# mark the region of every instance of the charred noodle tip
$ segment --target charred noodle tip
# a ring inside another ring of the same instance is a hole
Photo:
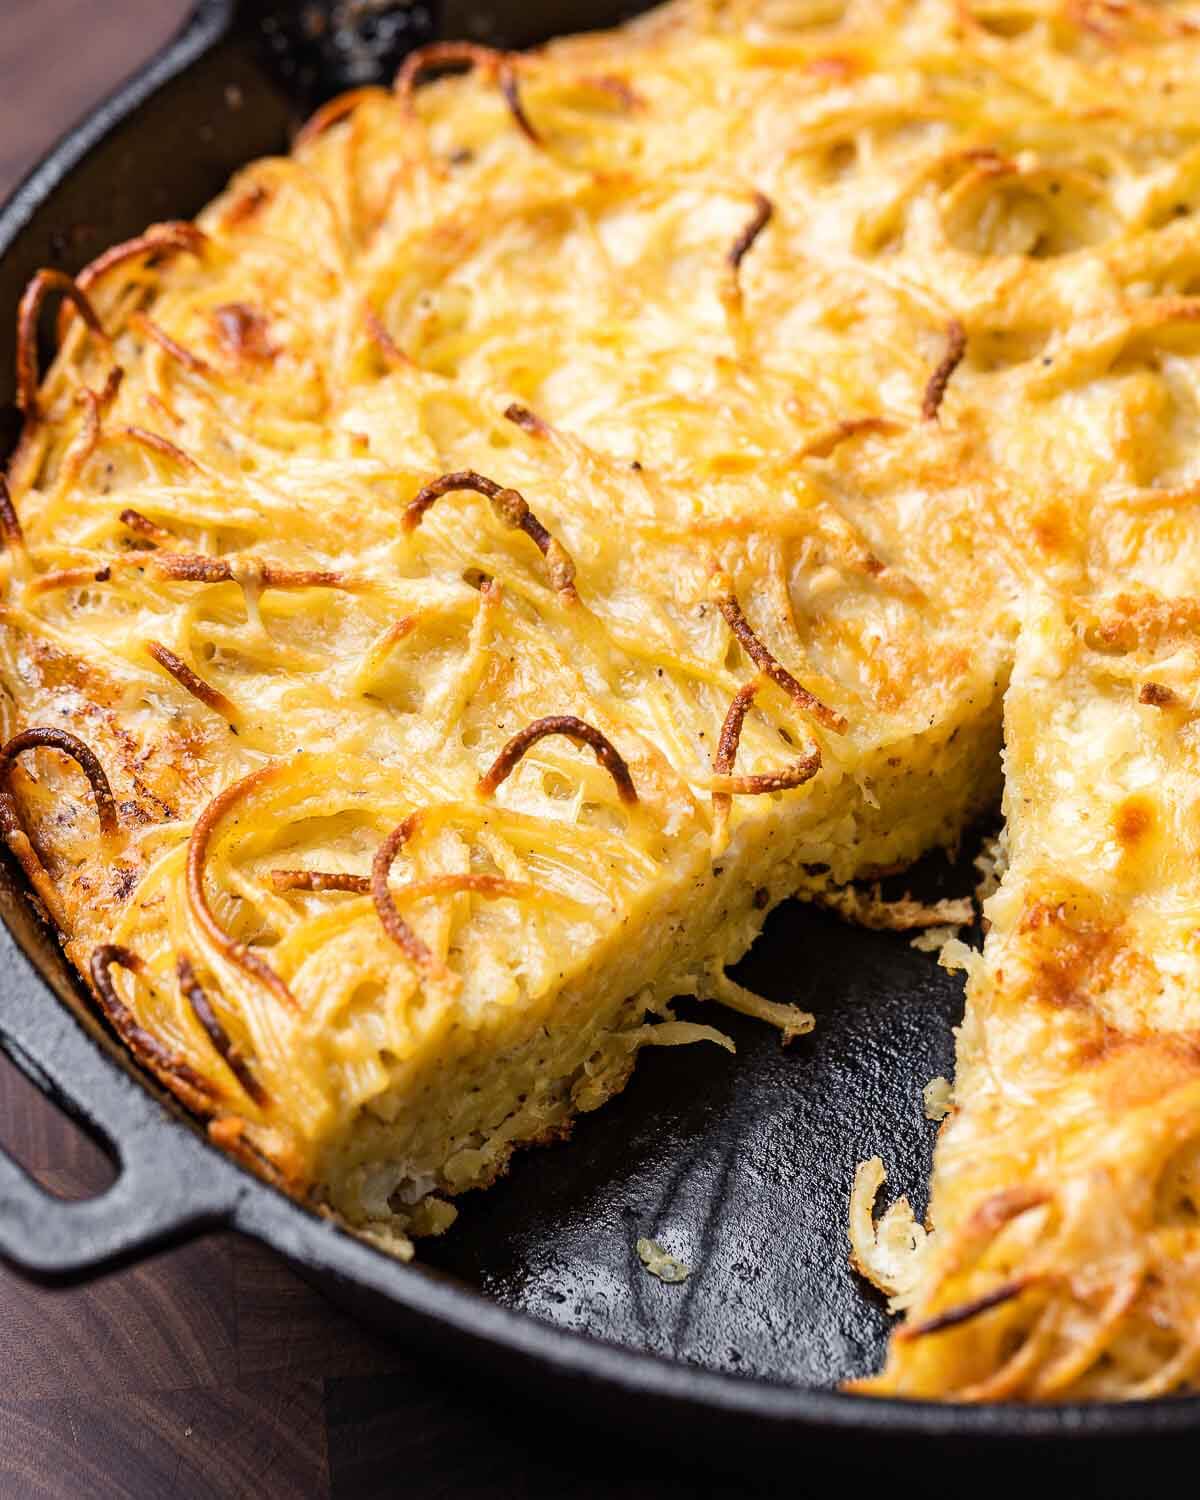
[[[268,1096],[251,1069],[232,1042],[212,1007],[207,995],[198,980],[190,960],[184,953],[177,956],[176,973],[181,991],[187,999],[197,1020],[208,1036],[214,1048],[222,1058],[246,1093],[257,1106],[264,1107],[269,1103]]]
[[[844,716],[824,703],[795,679],[782,665],[759,639],[747,620],[735,595],[731,593],[716,601],[732,632],[757,666],[780,687],[807,713],[832,732],[844,733],[849,726]]]
[[[599,762],[610,775],[615,783],[620,800],[628,805],[637,804],[638,796],[627,763],[603,733],[583,720],[571,715],[555,715],[538,719],[512,737],[504,746],[490,768],[477,784],[477,792],[484,797],[491,797],[535,743],[550,735],[562,735],[593,749]]]
[[[531,410],[519,403],[513,402],[503,412],[505,419],[534,436],[545,437],[551,433],[551,427]]]
[[[181,658],[157,641],[151,640],[146,643],[147,653],[191,695],[228,722],[239,717],[239,711],[232,701],[193,671]]]
[[[120,825],[110,784],[103,768],[93,751],[80,738],[58,727],[31,727],[14,735],[0,750],[0,784],[11,797],[11,772],[17,757],[25,751],[34,748],[53,748],[73,759],[83,772],[90,785],[102,834],[106,837],[116,835]]]
[[[28,422],[36,422],[41,415],[38,399],[40,380],[37,350],[38,320],[46,296],[52,291],[57,291],[74,305],[92,333],[107,345],[109,341],[100,319],[81,285],[64,272],[52,269],[42,269],[28,282],[18,309],[16,364],[17,388],[17,404]]]
[[[197,1072],[182,1058],[142,1027],[118,995],[112,981],[110,967],[115,964],[138,976],[145,970],[138,954],[121,945],[108,943],[93,948],[89,958],[89,973],[102,1009],[110,1024],[133,1054],[169,1082],[175,1085],[188,1102],[201,1109],[210,1108],[213,1102],[221,1098],[221,1091],[209,1080]]]
[[[174,540],[170,533],[133,508],[124,508],[119,515],[120,522],[128,528],[153,541],[157,544],[168,543]]]
[[[727,261],[736,279],[742,262],[772,218],[775,209],[771,201],[764,193],[756,192],[753,199],[753,212],[747,223],[737,237],[727,253]]]
[[[279,763],[272,763],[229,785],[209,802],[195,822],[188,844],[186,863],[186,881],[189,906],[198,924],[213,945],[224,958],[270,990],[287,1009],[294,1012],[300,1009],[287,985],[263,959],[229,936],[220,925],[209,904],[204,883],[205,868],[214,831],[224,817],[239,801],[277,776],[282,768]]]
[[[923,421],[933,421],[937,416],[950,379],[965,355],[967,343],[965,329],[958,319],[954,317],[946,327],[947,348],[945,354],[928,379],[923,395],[921,412]]]
[[[575,568],[572,558],[535,515],[518,490],[504,487],[475,471],[458,471],[441,476],[423,487],[409,504],[403,515],[402,528],[410,532],[420,525],[425,513],[442,496],[459,491],[475,492],[489,499],[499,519],[512,529],[523,531],[539,549],[544,557],[553,587],[568,600],[573,602],[578,598],[574,583]]]
[[[1016,1298],[1038,1279],[1032,1275],[1009,1281],[991,1291],[916,1323],[903,1325],[895,1331],[895,1339],[908,1342],[956,1327]]]

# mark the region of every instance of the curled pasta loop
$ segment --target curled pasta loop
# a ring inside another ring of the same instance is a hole
[[[69,756],[82,770],[90,785],[102,834],[110,838],[118,832],[119,822],[111,787],[103,767],[93,751],[77,736],[59,727],[30,727],[14,735],[0,750],[0,786],[4,797],[12,798],[11,771],[17,757],[25,751],[34,748],[53,748]]]
[[[56,291],[74,305],[93,334],[107,345],[108,337],[92,304],[80,284],[62,271],[42,268],[29,282],[21,299],[18,312],[16,362],[17,404],[28,423],[36,423],[42,416],[39,401],[40,379],[37,346],[38,322],[46,296]]]
[[[289,1011],[298,1011],[299,1007],[289,988],[264,959],[250,950],[246,944],[230,937],[220,925],[208,901],[204,882],[205,868],[214,832],[227,813],[246,797],[274,778],[280,771],[279,764],[270,764],[229,785],[209,802],[194,824],[187,851],[186,875],[189,906],[200,928],[221,955],[269,990]]]
[[[603,733],[580,718],[570,715],[553,715],[536,720],[514,735],[504,746],[489,769],[476,785],[480,796],[491,797],[535,743],[550,735],[562,735],[593,749],[599,762],[613,779],[622,802],[631,805],[638,803],[638,796],[627,763]]]
[[[504,524],[528,535],[544,556],[553,587],[572,601],[577,598],[574,582],[575,566],[570,556],[539,520],[517,490],[504,487],[483,475],[467,470],[446,474],[424,486],[405,509],[402,525],[409,532],[419,526],[426,512],[442,496],[459,491],[473,491],[490,500],[497,515]]]
[[[796,788],[810,780],[819,772],[822,762],[820,749],[815,745],[803,758],[775,772],[740,775],[733,775],[745,717],[762,682],[756,677],[738,690],[731,702],[722,725],[712,767],[715,776],[721,778],[712,793],[715,824],[721,829],[727,821],[733,795],[759,795]]]
[[[112,838],[119,827],[117,809],[104,767],[87,745],[67,730],[43,727],[39,729],[23,729],[0,749],[0,833],[58,930],[65,933],[69,926],[66,908],[24,828],[12,788],[12,769],[22,751],[43,747],[69,754],[89,781],[103,838]]]

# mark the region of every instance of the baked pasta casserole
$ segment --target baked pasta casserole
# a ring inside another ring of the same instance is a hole
[[[936,1153],[931,1230],[870,1211],[883,1167],[859,1175],[851,1223],[857,1264],[877,1269],[885,1227],[894,1242],[883,1282],[908,1311],[872,1390],[962,1399],[1127,1396],[1177,1390],[1200,1379],[1200,915],[1197,729],[1200,706],[1200,12],[1134,0],[677,0],[623,27],[515,56],[450,42],[411,54],[392,87],[342,95],[307,122],[289,156],[254,162],[193,222],[158,223],[71,277],[43,270],[21,302],[16,360],[24,429],[1,495],[0,830],[103,1013],[134,1054],[250,1166],[400,1253],[453,1218],[455,1195],[493,1181],[517,1146],[556,1138],[625,1083],[643,1046],[728,1042],[719,1025],[676,1020],[671,998],[692,993],[800,1036],[813,1018],[745,991],[727,975],[779,900],[796,895],[859,911],[849,887],[948,845],[999,799],[1006,743],[1007,861],[982,955],[953,944],[943,958],[970,968],[952,1107]],[[39,322],[54,301],[58,355],[39,369]]]

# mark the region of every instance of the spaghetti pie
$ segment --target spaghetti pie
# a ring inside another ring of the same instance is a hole
[[[44,271],[21,303],[17,376],[26,425],[0,503],[4,543],[0,829],[111,1023],[136,1055],[248,1163],[397,1249],[452,1218],[454,1195],[493,1180],[517,1145],[555,1137],[624,1083],[642,1046],[728,1039],[671,1015],[671,997],[692,992],[802,1034],[812,1018],[745,992],[725,975],[785,895],[844,897],[844,886],[950,843],[999,793],[1002,698],[1028,601],[1123,588],[1180,597],[1195,589],[1200,115],[1184,84],[1200,60],[1187,7],[1073,0],[779,0],[751,5],[675,2],[626,28],[515,57],[450,43],[412,55],[391,90],[359,90],[318,112],[287,157],[254,163],[193,223],[158,224],[71,279]],[[951,1396],[989,1379],[988,1357],[956,1352],[965,1320],[923,1341],[921,1391]],[[57,302],[59,354],[42,377],[36,356],[39,316]],[[1036,1162],[1002,1152],[982,1193],[1035,1176]],[[1114,979],[1108,1021],[1121,1035],[1142,1023]],[[1155,668],[1154,685],[1175,694],[1184,739],[1190,688]],[[952,1294],[933,1253],[922,1308]],[[1174,1386],[1191,1377],[1173,1344],[1160,1363]],[[975,1073],[966,1065],[954,1095],[966,1119]]]

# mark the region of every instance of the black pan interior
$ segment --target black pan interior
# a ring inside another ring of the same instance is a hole
[[[922,1086],[952,1068],[952,1028],[962,1012],[962,983],[898,935],[857,930],[814,908],[792,902],[778,910],[736,976],[760,992],[814,1011],[818,1029],[785,1051],[770,1029],[687,1000],[680,1013],[718,1024],[737,1040],[737,1058],[709,1045],[649,1052],[623,1096],[579,1122],[569,1145],[520,1155],[502,1184],[462,1201],[460,1221],[444,1239],[420,1247],[425,1270],[401,1268],[351,1241],[212,1155],[166,1104],[160,1109],[163,1170],[196,1171],[228,1205],[212,1212],[274,1243],[361,1311],[488,1356],[596,1392],[617,1411],[622,1393],[700,1422],[722,1416],[756,1436],[851,1428],[870,1435],[1034,1435],[1055,1440],[1075,1434],[1178,1430],[1196,1422],[1199,1402],[1157,1403],[1136,1414],[959,1411],[809,1394],[878,1366],[889,1321],[880,1298],[849,1271],[845,1222],[854,1164],[879,1153],[890,1171],[889,1191],[908,1193],[920,1213],[935,1127],[923,1117]],[[339,88],[387,76],[408,46],[435,36],[468,36],[511,45],[618,18],[623,8],[597,0],[494,6],[282,5],[203,0],[181,42],[61,144],[0,215],[0,320],[11,319],[25,280],[42,264],[72,269],[153,219],[191,215],[248,159],[283,148],[302,114]],[[14,1040],[10,1019],[58,1002],[14,979],[0,990],[0,1042],[44,1085],[50,1075],[32,1043]],[[902,884],[925,895],[966,892],[973,881],[970,840],[956,864],[936,855]],[[668,1287],[643,1271],[634,1248],[639,1235],[655,1237],[693,1268],[685,1283]],[[35,968],[61,987],[61,962],[20,910],[9,921]],[[97,1089],[113,1088],[122,1074],[94,1048]],[[669,1357],[671,1367],[615,1357],[605,1345]],[[12,398],[11,354],[0,359],[0,400]],[[742,1377],[743,1384],[705,1382],[700,1369]],[[546,1325],[604,1342],[562,1341]],[[537,1320],[504,1318],[506,1308]]]

